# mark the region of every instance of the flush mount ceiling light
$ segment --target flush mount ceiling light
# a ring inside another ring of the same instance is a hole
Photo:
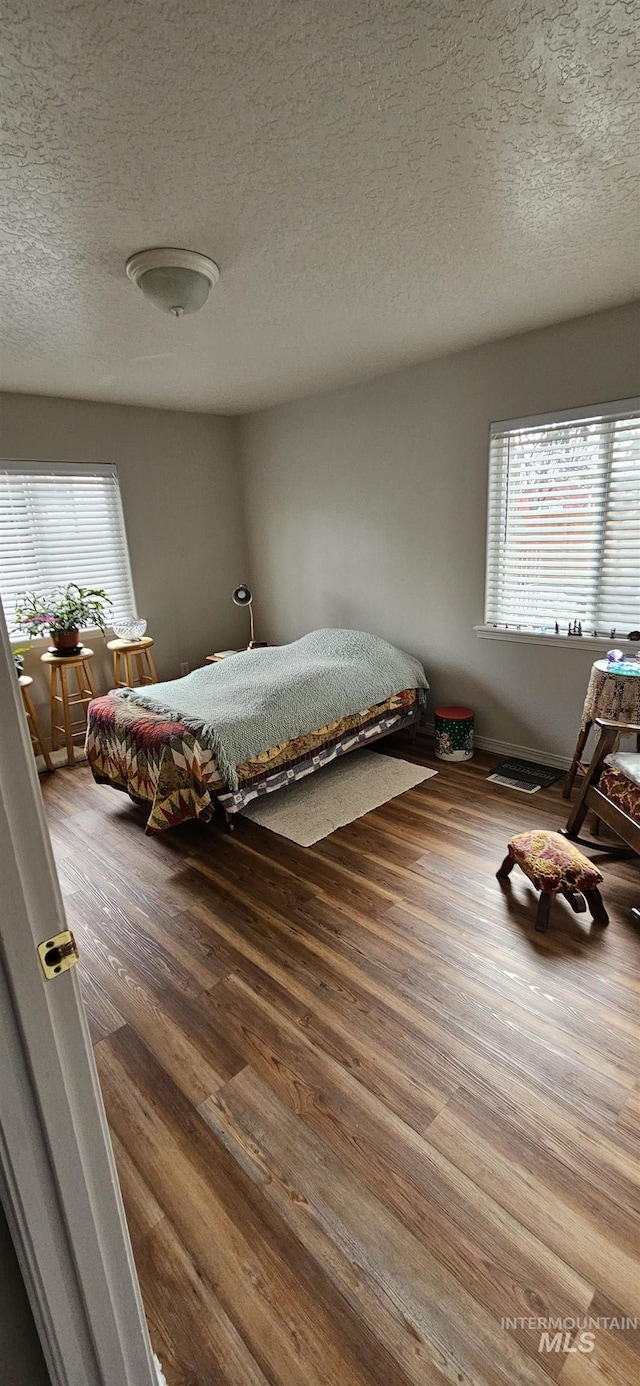
[[[130,257],[126,264],[126,274],[157,308],[176,317],[196,312],[206,303],[211,286],[218,281],[220,272],[214,261],[199,253],[177,248],[158,247],[141,251]]]

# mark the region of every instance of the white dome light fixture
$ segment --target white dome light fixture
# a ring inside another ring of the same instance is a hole
[[[159,247],[140,251],[130,257],[126,264],[126,275],[159,310],[177,317],[197,312],[206,302],[210,289],[219,279],[220,271],[215,262],[206,256],[192,251],[176,248]]]

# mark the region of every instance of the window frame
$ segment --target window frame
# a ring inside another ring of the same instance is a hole
[[[485,536],[485,563],[484,618],[481,624],[474,625],[473,630],[481,638],[574,649],[588,647],[591,652],[608,651],[612,644],[612,637],[603,632],[595,636],[585,631],[582,636],[569,636],[566,631],[558,634],[529,627],[524,622],[518,630],[517,625],[494,621],[486,616],[490,564],[492,560],[489,541],[490,513],[493,476],[491,460],[491,444],[494,436],[502,433],[575,422],[579,423],[589,419],[607,420],[628,417],[640,412],[640,397],[633,396],[622,400],[601,402],[589,405],[511,419],[492,421],[489,428],[488,448],[487,501]],[[640,654],[640,644],[616,633],[614,639],[616,648]]]
[[[115,481],[115,504],[123,538],[124,576],[131,598],[131,615],[137,615],[137,601],[131,563],[130,547],[117,463],[102,463],[70,461],[62,459],[33,459],[0,457],[0,472],[30,472],[41,475],[80,476],[84,473],[93,477],[104,477]],[[22,632],[16,632],[9,624],[8,613],[5,608],[10,642],[13,647],[25,645],[32,649],[51,642],[49,635],[31,636]],[[43,590],[47,587],[51,588],[55,585],[44,581],[31,585],[27,590]],[[82,627],[82,633],[93,636],[102,634],[97,626]],[[2,595],[0,570],[0,600]]]

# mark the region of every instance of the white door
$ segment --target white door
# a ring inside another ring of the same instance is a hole
[[[0,1188],[53,1386],[151,1386],[157,1381],[110,1141],[75,968],[46,980],[37,947],[67,927],[3,611],[0,604],[0,1053]]]

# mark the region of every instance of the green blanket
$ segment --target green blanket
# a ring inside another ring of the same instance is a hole
[[[148,687],[122,690],[117,695],[186,723],[215,754],[220,769],[230,789],[238,787],[237,767],[270,747],[363,710],[409,688],[428,687],[423,668],[417,660],[374,635],[356,631],[325,629],[313,632],[289,645],[247,651],[199,669],[182,678]]]

